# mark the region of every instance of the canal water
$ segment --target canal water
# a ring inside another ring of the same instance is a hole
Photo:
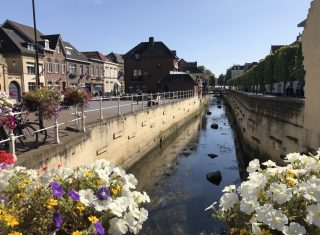
[[[130,169],[130,172],[134,174],[138,180],[138,190],[148,192],[152,202],[145,206],[149,212],[149,218],[145,223],[140,234],[183,235],[181,234],[192,235],[199,234],[203,235],[212,234],[226,234],[223,225],[218,221],[212,219],[212,211],[205,211],[205,209],[215,201],[219,201],[224,187],[231,184],[239,185],[243,179],[244,171],[244,166],[242,154],[238,147],[235,133],[233,128],[231,116],[227,106],[217,98],[210,95],[209,103],[203,115],[196,118],[185,127],[171,140],[169,144],[155,151]],[[206,180],[206,174],[219,170],[221,172],[222,180],[219,185],[215,185]],[[212,123],[217,123],[219,127],[215,129],[210,128]],[[213,159],[207,154],[215,154],[219,156]],[[211,112],[211,116],[206,112]]]

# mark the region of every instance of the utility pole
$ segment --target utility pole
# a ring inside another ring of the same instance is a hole
[[[38,48],[37,33],[36,20],[35,9],[35,5],[34,0],[32,0],[33,14],[34,31],[35,43],[36,59],[36,88],[40,88],[40,81],[39,64],[39,55]]]

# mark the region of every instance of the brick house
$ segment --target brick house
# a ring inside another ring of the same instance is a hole
[[[82,52],[83,55],[87,57],[88,61],[92,62],[91,63],[89,71],[91,82],[92,87],[91,91],[93,95],[101,95],[105,93],[104,86],[105,74],[104,69],[104,65],[107,60],[107,58],[98,51],[92,51],[90,52]]]
[[[170,73],[170,71],[178,71],[178,59],[176,55],[175,51],[170,50],[163,42],[159,41],[155,41],[153,37],[150,37],[148,42],[142,42],[128,52],[123,56],[124,60],[125,88],[126,93],[137,92],[141,91],[146,92],[155,92],[160,91],[164,89],[162,82]]]

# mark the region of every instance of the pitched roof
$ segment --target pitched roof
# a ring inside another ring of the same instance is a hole
[[[197,62],[196,61],[194,62],[188,62],[183,59],[180,59],[179,61],[179,65],[181,68],[188,67],[197,67]]]
[[[123,55],[121,54],[119,54],[112,52],[107,55],[106,56],[108,59],[115,63],[118,63],[123,64],[124,62]]]
[[[5,28],[15,30],[13,31],[18,30],[30,40],[33,41],[35,41],[34,32],[34,28],[29,26],[18,23],[10,20],[6,20],[3,24],[2,27]],[[37,32],[37,40],[40,41],[42,40],[41,37],[43,35],[38,29]]]
[[[169,74],[168,77],[167,75],[163,81],[164,83],[169,82],[180,83],[191,82],[195,85],[197,85],[197,83],[194,79],[193,77],[186,73],[182,74]]]
[[[66,58],[72,60],[82,61],[85,62],[90,63],[87,59],[87,57],[85,56],[80,52],[71,44],[69,42],[63,41],[63,43],[65,48],[68,47],[72,49],[71,51],[71,55],[70,55],[66,53]]]
[[[271,45],[271,51],[269,51],[273,54],[278,50],[283,47],[285,46],[283,45]]]
[[[170,50],[163,42],[159,41],[154,41],[153,38],[149,38],[149,42],[142,42],[125,54],[123,57],[126,58],[134,57],[136,55],[134,54],[139,54],[140,57],[153,57],[170,56],[174,58],[176,58],[176,56],[173,51]]]
[[[108,60],[103,54],[98,51],[91,51],[87,52],[80,52],[89,59],[93,59],[103,61],[108,61]]]
[[[193,74],[199,74],[204,72],[197,67],[189,66],[186,67],[182,67],[181,70],[185,72],[187,72]]]

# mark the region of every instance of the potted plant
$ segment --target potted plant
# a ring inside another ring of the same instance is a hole
[[[27,111],[32,112],[38,111],[39,116],[40,116],[45,119],[50,119],[53,117],[57,116],[62,98],[61,94],[57,91],[54,90],[50,88],[40,88],[42,89],[37,89],[33,91],[28,92],[24,95],[22,100],[22,104]]]
[[[67,106],[71,106],[76,107],[76,106],[81,107],[83,108],[88,102],[91,98],[91,94],[78,87],[69,87],[71,88],[67,88],[64,92],[64,95],[63,104]]]

